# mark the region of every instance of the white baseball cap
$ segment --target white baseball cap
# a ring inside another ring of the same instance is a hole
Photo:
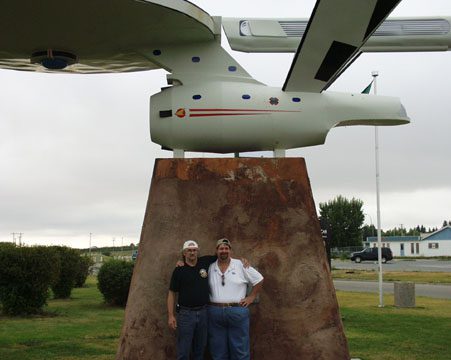
[[[187,240],[183,245],[182,251],[183,249],[183,251],[187,249],[198,249],[198,244],[193,240]]]

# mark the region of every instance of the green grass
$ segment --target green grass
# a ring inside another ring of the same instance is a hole
[[[383,302],[387,305],[383,308],[378,308],[378,294],[342,292],[337,293],[346,334],[352,356],[367,360],[450,360],[451,326],[451,301],[420,297],[416,298],[416,308],[397,308],[393,306],[394,302],[392,295],[385,296]]]
[[[103,303],[103,299],[96,287],[95,279],[90,278],[86,288],[74,289],[70,300],[51,300],[47,309],[48,315],[28,318],[12,318],[0,317],[0,359],[5,360],[50,360],[54,359],[63,360],[84,359],[97,360],[112,359],[116,351],[124,314],[123,309],[108,306]]]
[[[93,278],[89,278],[88,287],[73,290],[72,300],[51,300],[47,309],[48,315],[28,318],[18,318],[0,317],[0,360],[98,360],[113,359],[117,348],[124,313],[123,309],[108,306],[104,304]],[[393,306],[393,296],[389,295],[385,296],[386,307],[378,309],[378,294],[337,292],[342,317],[352,356],[367,360],[439,360],[450,359],[449,345],[451,341],[451,301],[417,297],[417,307],[412,309],[398,309]]]
[[[418,283],[451,284],[451,273],[441,272],[383,272],[383,281],[412,281]],[[332,275],[334,279],[367,280],[378,281],[378,272],[374,270],[356,270],[332,269]]]

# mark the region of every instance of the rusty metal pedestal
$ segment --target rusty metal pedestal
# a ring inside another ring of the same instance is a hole
[[[240,158],[222,159],[161,159],[156,161],[139,247],[139,253],[135,268],[118,351],[116,359],[131,360],[162,360],[175,359],[175,334],[168,329],[167,322],[166,299],[169,281],[176,260],[180,258],[180,247],[184,240],[191,239],[198,241],[203,254],[214,254],[216,240],[224,236],[231,240],[235,255],[247,257],[265,278],[259,304],[251,306],[251,358],[257,360],[275,359],[280,360],[315,359],[338,360],[350,358],[318,221],[304,159],[300,158]]]

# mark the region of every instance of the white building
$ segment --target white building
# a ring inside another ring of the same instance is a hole
[[[382,236],[382,247],[389,247],[392,251],[394,257],[407,257],[422,256],[426,257],[445,256],[451,256],[451,226],[446,226],[433,233],[420,236]],[[377,247],[377,237],[368,237],[365,245],[371,247]]]
[[[438,230],[433,233],[427,235],[421,239],[421,245],[420,247],[422,254],[421,256],[451,256],[451,226],[447,226]]]

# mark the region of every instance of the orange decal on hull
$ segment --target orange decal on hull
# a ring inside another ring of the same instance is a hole
[[[186,114],[185,109],[181,108],[180,108],[176,111],[175,115],[180,118],[186,117],[185,116]]]

